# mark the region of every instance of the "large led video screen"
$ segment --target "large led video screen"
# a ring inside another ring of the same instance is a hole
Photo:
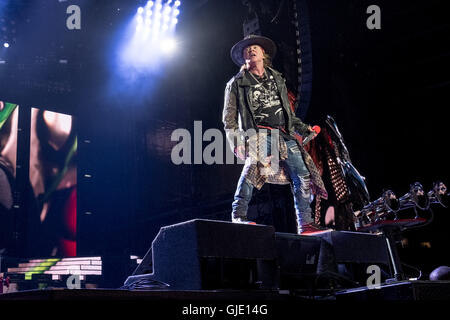
[[[70,115],[35,108],[31,108],[29,177],[34,196],[36,200],[40,231],[37,235],[39,244],[39,253],[46,256],[61,256],[65,257],[76,256],[77,195],[77,166],[76,162],[77,150],[77,138],[74,118]]]
[[[0,101],[0,218],[2,229],[0,233],[0,249],[7,248],[12,244],[13,229],[14,227],[13,206],[14,202],[14,188],[16,172],[17,148],[18,107],[16,104]]]

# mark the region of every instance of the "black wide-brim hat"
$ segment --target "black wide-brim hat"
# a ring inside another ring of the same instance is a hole
[[[270,39],[266,37],[257,35],[249,35],[245,37],[245,38],[234,45],[231,50],[231,57],[234,63],[239,66],[243,65],[245,62],[243,55],[243,50],[247,47],[251,45],[255,45],[255,44],[260,46],[264,49],[265,53],[269,55],[273,59],[276,53],[277,48],[274,42]]]

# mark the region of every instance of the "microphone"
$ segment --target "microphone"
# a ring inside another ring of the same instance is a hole
[[[312,128],[314,132],[311,132],[303,139],[302,144],[304,146],[312,140],[313,140],[316,135],[320,133],[321,129],[319,126],[316,125],[312,127]]]

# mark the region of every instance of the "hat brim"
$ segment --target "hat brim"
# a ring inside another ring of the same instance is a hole
[[[270,39],[266,37],[260,36],[255,36],[243,39],[234,45],[231,50],[231,58],[236,65],[240,66],[244,64],[245,60],[243,56],[243,50],[247,47],[251,45],[255,45],[255,44],[260,46],[264,49],[265,53],[269,55],[273,59],[276,53],[277,49],[275,43]]]

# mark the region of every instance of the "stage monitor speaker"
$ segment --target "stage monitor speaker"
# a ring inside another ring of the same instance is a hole
[[[167,289],[184,290],[219,289],[270,288],[276,288],[278,279],[277,273],[275,239],[273,226],[238,224],[229,222],[200,219],[195,219],[183,223],[162,227],[152,243],[151,248],[141,263],[133,274],[126,279],[124,286],[130,288],[135,288],[153,284],[160,287],[166,285]],[[150,271],[149,255],[152,255],[152,273],[142,273]]]
[[[381,280],[383,281],[392,276],[393,278],[392,266],[387,243],[386,236],[359,232],[342,231],[329,231],[314,235],[324,240],[321,247],[321,258],[318,264],[318,274],[330,272],[339,274],[352,281],[355,286],[360,285],[365,285],[367,280],[370,275],[367,270],[370,265],[375,265],[379,267],[381,271]]]
[[[304,236],[288,233],[275,233],[276,246],[277,250],[277,261],[280,272],[279,289],[296,289],[310,286],[311,281],[314,282],[317,276],[317,269],[320,253],[322,240],[320,238],[312,236]]]

